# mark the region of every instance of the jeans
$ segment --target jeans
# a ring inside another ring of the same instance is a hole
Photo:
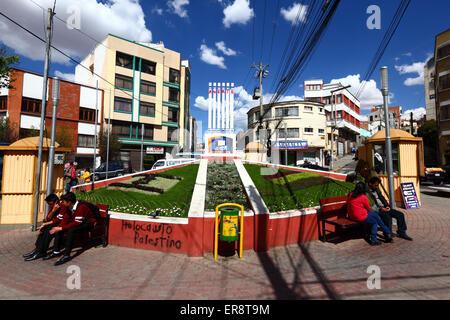
[[[377,211],[380,217],[384,223],[389,229],[390,230],[392,230],[392,218],[395,218],[397,222],[397,233],[400,235],[405,235],[406,233],[407,228],[405,218],[403,213],[399,211],[392,209],[389,211],[385,212],[381,210]]]
[[[377,236],[378,226],[380,226],[384,234],[390,234],[392,233],[388,228],[383,222],[377,213],[369,211],[367,216],[365,220],[362,221],[370,225],[370,240],[373,242],[377,242]]]
[[[70,190],[72,187],[77,185],[77,180],[75,179],[73,180],[71,180],[67,183],[66,184],[65,192],[67,193],[71,191]]]

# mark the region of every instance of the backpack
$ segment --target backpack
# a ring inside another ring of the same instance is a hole
[[[90,202],[79,200],[79,203],[82,204],[86,205],[92,212],[95,219],[98,221],[102,219],[102,217],[100,214],[100,210],[98,206]]]
[[[71,172],[72,166],[68,165],[70,166],[66,166],[68,167],[64,169],[64,177],[66,178],[70,178],[71,176]]]

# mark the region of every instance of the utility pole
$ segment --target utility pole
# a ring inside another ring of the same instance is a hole
[[[51,43],[52,25],[54,12],[50,7],[48,10],[48,20],[46,30],[46,39],[45,60],[44,64],[43,85],[41,108],[41,119],[39,141],[38,159],[37,163],[35,185],[34,205],[33,218],[33,223],[32,230],[35,231],[37,230],[37,223],[39,207],[40,190],[42,169],[42,156],[43,142],[45,127],[45,121],[47,102],[47,84],[48,80],[49,60]]]
[[[386,150],[387,170],[389,191],[390,207],[395,210],[396,207],[394,185],[393,171],[392,150],[392,146],[390,134],[390,127],[388,107],[389,84],[388,83],[388,68],[385,66],[381,68],[381,87],[383,98],[384,104],[385,126],[385,132],[386,140],[385,138]]]
[[[95,113],[94,120],[95,118],[94,133],[94,147],[93,166],[93,172],[92,177],[95,177],[96,162],[97,144],[97,132],[98,112],[98,79],[96,82],[96,96],[95,109]],[[91,179],[92,183],[92,191],[94,188],[95,183],[94,179]]]
[[[143,169],[143,150],[144,134],[144,123],[142,123],[141,130],[142,131],[141,134],[141,149],[140,166],[140,170],[142,173]]]
[[[268,73],[268,71],[264,69],[271,66],[269,65],[262,65],[262,62],[260,62],[259,65],[253,65],[250,67],[255,68],[258,70],[259,84],[260,104],[260,121],[257,129],[259,134],[260,141],[264,146],[266,141],[261,141],[262,139],[261,131],[263,128],[263,124],[262,126],[264,112],[263,107],[263,91],[262,82],[263,78],[267,77]]]
[[[54,78],[52,84],[52,103],[53,107],[52,114],[51,140],[51,142],[49,149],[48,158],[48,170],[47,187],[46,194],[47,196],[52,193],[53,181],[54,166],[55,150],[55,136],[56,130],[57,108],[59,103],[60,97],[60,81],[58,78]],[[48,207],[45,203],[45,218],[46,216]]]
[[[109,149],[110,137],[111,119],[111,100],[112,92],[110,88],[109,93],[109,108],[108,121],[108,125],[107,142],[107,146],[106,165],[106,179],[108,179],[108,174],[109,164],[108,166],[109,160]],[[102,135],[103,137],[104,132],[104,130]]]

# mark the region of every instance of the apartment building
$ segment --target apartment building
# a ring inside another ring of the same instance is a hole
[[[369,124],[371,124],[373,128],[373,134],[374,134],[380,131],[385,130],[385,123],[384,106],[381,105],[371,108],[371,113],[367,116]],[[389,114],[389,124],[390,128],[396,129],[400,129],[401,125],[402,106],[394,106],[388,108]]]
[[[437,35],[435,39],[435,52],[434,56],[435,64],[435,76],[436,98],[436,113],[439,143],[438,158],[441,165],[450,165],[450,29],[449,29]]]
[[[424,68],[424,84],[425,92],[426,114],[426,120],[436,120],[436,104],[435,97],[436,99],[435,84],[435,65],[434,67],[435,61],[433,56],[425,63]]]
[[[94,86],[98,85],[105,93],[103,108],[104,127],[108,129],[109,123],[113,133],[117,134],[122,145],[121,160],[131,163],[133,168],[138,167],[141,154],[140,149],[142,143],[145,147],[153,147],[162,150],[156,157],[161,158],[169,158],[190,149],[185,143],[190,144],[187,129],[189,125],[190,90],[190,65],[188,60],[182,60],[180,53],[165,48],[163,43],[156,44],[132,41],[115,35],[109,34],[76,68],[75,77],[76,81]]]
[[[67,81],[60,80],[60,99],[57,109],[56,132],[56,141],[65,147],[71,148],[71,153],[66,160],[75,160],[79,163],[79,167],[88,167],[92,168],[93,164],[95,132],[96,126],[98,134],[102,122],[101,111],[103,99],[103,90],[96,91],[96,88]],[[33,136],[38,136],[41,122],[42,93],[43,89],[43,76],[36,73],[14,68],[10,75],[12,88],[6,88],[0,89],[0,118],[8,117],[14,130],[12,134],[15,140]],[[50,137],[53,108],[51,96],[53,85],[53,78],[49,77],[47,92],[47,104],[45,124],[47,138]],[[95,117],[97,107],[97,127],[95,123]],[[100,160],[97,159],[97,166]]]
[[[341,83],[324,84],[322,80],[308,80],[304,82],[304,96],[306,101],[321,103],[325,105],[325,111],[327,122],[327,142],[326,150],[330,152],[331,148],[331,129],[336,123],[336,128],[334,136],[335,145],[333,147],[334,155],[342,156],[351,152],[351,149],[357,145],[357,137],[360,133],[360,122],[362,119],[360,113],[360,102],[348,89],[344,89],[334,92],[335,101],[332,103],[332,92],[344,87]],[[332,108],[336,114],[336,122],[332,116]]]
[[[324,165],[324,152],[326,145],[326,119],[324,105],[320,103],[304,101],[291,101],[287,102],[282,102],[271,105],[264,105],[263,128],[267,128],[267,137],[270,137],[272,148],[272,154],[269,160],[270,162],[280,164],[285,164],[287,150],[287,161],[288,165],[302,165],[306,160],[311,163],[320,165]],[[246,142],[257,142],[261,143],[259,127],[260,121],[260,106],[251,109],[247,112],[248,122],[248,138]]]

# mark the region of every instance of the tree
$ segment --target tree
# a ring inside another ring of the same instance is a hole
[[[0,142],[12,143],[18,139],[15,128],[16,128],[16,124],[15,123],[11,123],[10,119],[7,117],[8,118],[0,119]]]
[[[9,55],[5,47],[3,46],[1,47],[0,48],[0,88],[11,88],[11,82],[13,82],[13,80],[11,80],[9,76],[11,71],[12,66],[18,63],[19,61],[19,57],[14,55]]]
[[[418,137],[422,137],[423,139],[424,145],[434,149],[437,147],[437,125],[435,120],[427,120],[423,125],[419,127],[417,133]]]
[[[117,135],[118,134],[110,133],[109,144],[109,161],[119,158],[120,154],[121,144]],[[99,143],[98,141],[99,153],[101,158],[101,162],[106,162],[107,154],[107,142],[108,142],[107,138],[108,134],[107,129],[106,127],[105,130],[101,130],[99,136]]]

